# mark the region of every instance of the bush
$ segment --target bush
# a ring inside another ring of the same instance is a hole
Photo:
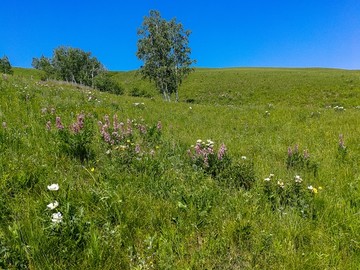
[[[102,73],[94,78],[94,87],[101,91],[105,92],[109,92],[117,95],[121,95],[124,93],[124,89],[115,81],[114,81],[108,73]]]
[[[0,60],[0,73],[7,74],[13,74],[12,66],[11,66],[10,62],[6,56],[5,56],[1,59]]]

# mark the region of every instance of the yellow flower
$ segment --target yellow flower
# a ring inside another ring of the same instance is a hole
[[[316,194],[318,193],[318,190],[314,187],[312,190],[313,193]]]
[[[324,189],[320,186],[317,188],[320,190]]]
[[[93,166],[91,169],[91,172],[95,172],[93,171],[95,170]]]

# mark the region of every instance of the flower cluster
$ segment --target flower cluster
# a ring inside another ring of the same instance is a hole
[[[287,157],[286,164],[288,169],[292,169],[303,170],[312,171],[315,177],[317,175],[318,165],[310,160],[310,155],[307,149],[303,150],[302,154],[300,153],[298,145],[295,145],[294,148],[289,147],[287,153]]]
[[[51,220],[53,224],[58,224],[62,222],[63,218],[62,213],[60,212],[55,212],[51,214],[53,215],[52,216]],[[48,208],[51,210],[52,210],[56,209],[59,205],[59,204],[55,199],[54,201],[48,204],[47,207]],[[48,185],[47,188],[50,191],[58,191],[59,189],[59,185],[57,184],[50,184],[52,185]]]
[[[83,161],[90,158],[91,154],[91,148],[90,146],[93,135],[93,129],[90,117],[85,117],[84,113],[78,114],[75,122],[71,124],[66,129],[63,124],[60,116],[57,116],[55,121],[56,131],[59,141],[59,146],[61,151],[73,157],[79,158],[82,162]],[[51,123],[49,120],[46,124],[46,129],[51,131]]]
[[[209,139],[205,141],[198,139],[195,145],[192,145],[190,149],[186,150],[191,160],[191,162],[195,167],[200,168],[210,175],[215,176],[225,169],[224,168],[230,164],[230,160],[227,156],[227,150],[226,146],[223,142],[217,151],[215,150],[213,141]]]
[[[284,211],[288,207],[297,209],[303,217],[309,217],[314,215],[315,211],[314,201],[315,195],[319,193],[319,190],[323,190],[321,186],[317,188],[312,185],[305,185],[304,181],[300,175],[295,175],[292,181],[285,182],[280,179],[272,180],[276,177],[271,173],[269,177],[264,178],[263,191],[265,196],[270,203],[273,209]]]
[[[133,123],[136,121],[134,120],[127,119],[127,123],[126,125],[122,122],[119,123],[116,113],[113,117],[113,122],[111,126],[110,117],[107,115],[104,116],[104,124],[101,120],[98,123],[100,130],[101,135],[104,141],[105,142],[111,145],[115,145],[119,144],[132,137],[133,135]]]

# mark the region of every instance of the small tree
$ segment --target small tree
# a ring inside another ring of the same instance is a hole
[[[91,57],[91,52],[85,52],[80,49],[68,47],[59,47],[54,50],[53,58],[47,58],[43,56],[39,58],[34,58],[32,62],[33,67],[41,70],[45,71],[47,77],[85,85],[94,87],[94,78],[98,75],[105,71],[105,69],[101,63],[94,57]]]
[[[13,74],[12,66],[11,65],[9,60],[7,56],[4,56],[4,57],[0,59],[0,73],[7,74]]]
[[[140,69],[140,73],[144,76],[143,77],[155,82],[157,89],[162,93],[165,100],[170,101],[170,95],[174,93],[178,102],[178,89],[186,75],[194,70],[190,67],[195,61],[189,58],[191,51],[188,45],[189,41],[188,38],[191,32],[188,30],[184,30],[181,23],[177,23],[176,18],[169,21],[162,19],[158,11],[150,10],[150,17],[145,17],[142,25],[138,32],[139,39],[137,44],[138,48],[136,56],[145,63]]]

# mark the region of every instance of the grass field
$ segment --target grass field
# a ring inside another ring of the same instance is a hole
[[[114,76],[125,89],[125,96],[116,96],[80,86],[57,82],[41,82],[39,73],[33,70],[15,69],[14,76],[0,77],[0,205],[0,268],[9,269],[358,269],[360,262],[360,170],[358,164],[360,157],[360,71],[328,69],[235,69],[197,69],[184,83],[180,90],[180,102],[164,103],[152,85],[136,76],[135,72],[113,72]]]

